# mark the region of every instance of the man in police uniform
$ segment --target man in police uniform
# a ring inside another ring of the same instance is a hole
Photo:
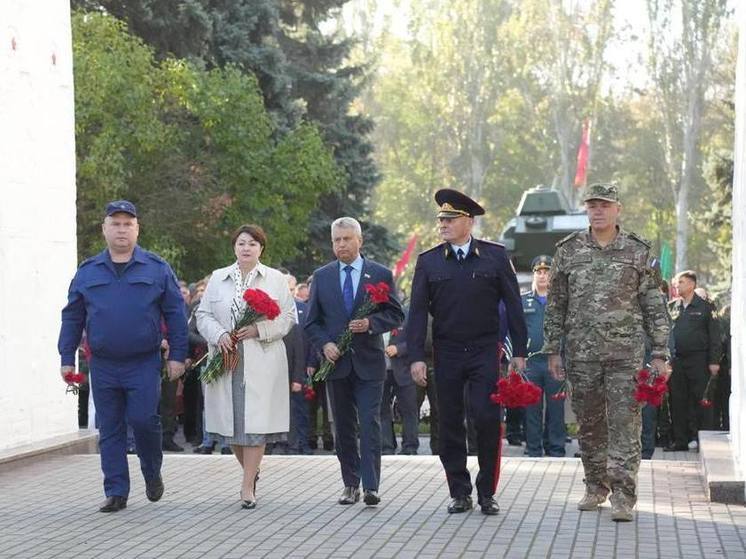
[[[130,486],[126,450],[127,424],[132,425],[148,499],[155,502],[161,498],[164,488],[160,473],[162,460],[162,433],[158,410],[161,382],[161,319],[165,320],[170,350],[167,366],[169,378],[174,380],[183,374],[188,345],[187,323],[183,300],[172,269],[165,261],[137,245],[139,229],[136,207],[130,202],[123,200],[108,204],[102,228],[107,247],[104,251],[82,263],[70,285],[67,304],[62,311],[62,323],[58,346],[61,357],[61,376],[74,370],[74,355],[85,329],[92,355],[90,363],[91,384],[100,432],[100,450],[106,499],[99,510],[103,512],[115,512],[126,507]]]
[[[572,402],[579,426],[579,443],[585,476],[586,493],[577,506],[580,511],[596,510],[611,490],[612,521],[631,521],[636,500],[636,479],[641,457],[641,430],[640,405],[634,400],[635,378],[643,359],[645,335],[651,340],[651,367],[667,377],[668,325],[665,306],[660,296],[656,274],[651,266],[650,245],[633,233],[625,231],[616,224],[621,211],[617,187],[612,184],[591,185],[584,200],[591,228],[573,233],[558,243],[553,261],[545,320],[545,342],[542,352],[549,354],[549,371],[558,381],[565,377],[559,353],[563,337],[565,363],[573,391]]]
[[[484,515],[498,514],[499,508],[494,496],[496,488],[500,438],[500,408],[492,403],[489,396],[494,390],[498,377],[498,345],[500,341],[499,303],[504,300],[514,351],[513,366],[522,370],[525,366],[526,346],[526,331],[515,273],[503,245],[473,238],[471,234],[475,216],[484,214],[484,209],[472,199],[455,190],[441,189],[434,196],[440,208],[438,215],[440,235],[444,242],[418,256],[413,282],[407,339],[413,379],[421,386],[426,386],[425,346],[428,312],[433,316],[432,333],[436,385],[439,404],[440,458],[445,470],[452,500],[448,507],[448,513],[460,513],[472,509],[472,484],[467,465],[466,435],[464,425],[464,388],[468,391],[470,411],[477,433],[479,472],[475,482],[479,504]]]
[[[694,292],[697,286],[697,277],[694,271],[688,270],[678,273],[675,279],[679,298],[670,302],[668,308],[672,321],[672,328],[674,353],[670,395],[672,422],[674,440],[664,451],[687,451],[690,437],[696,437],[699,430],[714,430],[714,408],[700,406],[699,401],[703,398],[709,379],[718,376],[720,367],[721,349],[720,331],[713,305]],[[713,398],[715,394],[714,390],[709,396]]]
[[[534,258],[531,263],[533,273],[532,290],[522,295],[523,311],[528,333],[528,358],[526,372],[528,378],[543,390],[542,402],[526,408],[526,455],[533,457],[541,457],[545,455],[556,457],[564,457],[566,432],[564,420],[564,399],[555,399],[551,398],[561,390],[561,382],[551,377],[548,368],[547,356],[541,352],[544,342],[544,320],[552,260],[551,256],[541,255]]]

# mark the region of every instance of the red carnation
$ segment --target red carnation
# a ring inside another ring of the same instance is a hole
[[[715,386],[717,381],[717,377],[713,375],[710,375],[702,398],[699,402],[699,405],[704,408],[709,408],[713,407],[714,403],[714,394]]]
[[[276,301],[270,297],[267,293],[259,289],[248,289],[243,293],[243,298],[247,305],[253,309],[257,314],[265,316],[268,320],[272,320],[280,314],[280,308]]]
[[[389,301],[390,290],[388,284],[384,282],[380,282],[376,284],[365,284],[364,288],[368,294],[370,301],[374,304],[383,304]]]
[[[307,401],[313,401],[316,397],[316,392],[313,388],[313,387],[309,385],[305,385],[303,389],[303,393],[304,397]]]
[[[636,374],[636,385],[633,395],[636,401],[644,405],[649,404],[656,407],[660,406],[668,389],[667,379],[655,371],[651,374],[650,369],[644,368]]]
[[[501,405],[510,408],[517,408],[530,406],[536,404],[540,401],[542,393],[542,389],[532,382],[527,379],[524,375],[512,370],[507,377],[500,378],[496,384],[497,388],[497,392],[490,395],[490,399],[494,404]]]

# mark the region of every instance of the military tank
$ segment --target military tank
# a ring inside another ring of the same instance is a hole
[[[516,216],[509,221],[503,230],[499,242],[504,244],[519,275],[525,277],[526,272],[530,273],[530,263],[533,258],[541,254],[554,255],[556,242],[573,232],[588,227],[589,223],[585,211],[571,209],[562,192],[547,186],[539,185],[524,192],[516,210]]]

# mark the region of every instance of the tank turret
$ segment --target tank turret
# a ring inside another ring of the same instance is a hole
[[[539,254],[554,254],[556,243],[570,233],[588,227],[589,223],[584,210],[572,210],[562,193],[547,186],[539,185],[524,192],[516,210],[516,216],[508,222],[501,235],[500,242],[505,245],[518,272],[530,272],[530,261]]]

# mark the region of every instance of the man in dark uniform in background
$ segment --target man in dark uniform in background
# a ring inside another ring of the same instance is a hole
[[[464,386],[468,390],[470,410],[477,431],[479,471],[476,480],[478,502],[484,514],[498,514],[499,508],[494,496],[496,488],[500,438],[500,408],[492,403],[489,396],[494,390],[498,377],[498,347],[500,340],[500,300],[504,301],[514,353],[513,366],[522,371],[525,367],[527,337],[518,285],[514,271],[503,245],[473,238],[471,234],[475,216],[484,214],[484,209],[472,199],[455,190],[441,189],[434,196],[440,208],[438,216],[440,234],[444,242],[418,256],[413,282],[407,340],[413,379],[421,386],[426,385],[425,345],[428,313],[433,316],[433,344],[435,373],[440,411],[439,425],[440,431],[439,454],[445,470],[452,500],[448,507],[448,513],[460,513],[472,509],[472,484],[467,465],[466,435],[464,425]]]
[[[672,331],[674,352],[670,399],[674,441],[663,450],[668,451],[686,451],[691,437],[696,437],[699,430],[710,430],[714,428],[714,409],[700,406],[699,402],[703,397],[709,379],[718,375],[720,366],[721,348],[719,328],[712,304],[699,297],[694,291],[697,285],[697,276],[692,270],[678,273],[675,279],[680,298],[670,302],[668,308],[672,321]]]
[[[533,275],[532,289],[522,295],[523,310],[528,333],[528,346],[529,358],[527,364],[527,377],[544,391],[540,402],[525,409],[526,421],[526,449],[525,454],[531,457],[540,457],[546,455],[554,457],[565,457],[566,430],[564,419],[565,400],[551,398],[561,390],[562,383],[551,376],[549,372],[547,355],[540,352],[544,344],[544,318],[548,292],[552,259],[549,255],[539,255],[532,260],[531,267]]]
[[[123,200],[108,204],[102,229],[108,248],[82,263],[70,285],[67,304],[62,311],[62,323],[58,346],[61,357],[61,376],[74,370],[74,359],[84,328],[91,351],[90,369],[92,390],[100,433],[100,450],[106,499],[99,510],[103,512],[115,512],[126,507],[130,486],[126,449],[127,424],[132,425],[148,499],[155,502],[161,498],[164,488],[160,473],[162,461],[162,430],[158,409],[161,385],[161,319],[165,320],[170,350],[167,367],[170,380],[177,380],[184,372],[184,362],[187,355],[187,322],[182,295],[171,267],[157,255],[144,250],[137,245],[139,230],[136,208],[131,202]]]

